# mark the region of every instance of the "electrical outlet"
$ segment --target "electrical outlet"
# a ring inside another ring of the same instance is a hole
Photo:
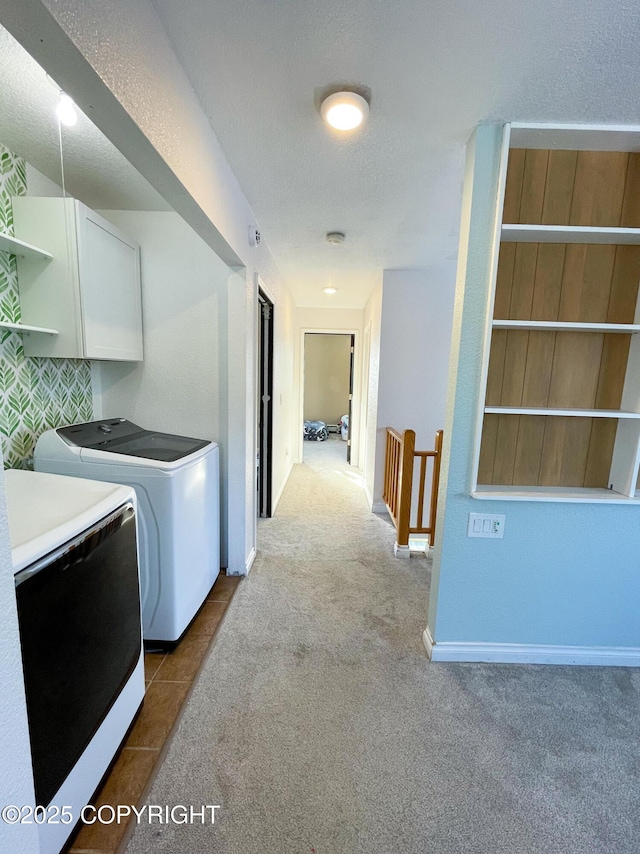
[[[503,538],[505,522],[505,515],[493,514],[484,514],[470,513],[469,515],[467,536],[471,537],[494,538]]]

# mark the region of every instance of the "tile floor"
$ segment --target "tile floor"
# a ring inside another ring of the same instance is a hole
[[[171,653],[145,653],[146,691],[144,705],[106,782],[93,799],[93,805],[140,804],[150,787],[164,752],[164,747],[177,721],[181,709],[240,579],[220,574],[201,609],[177,648]],[[68,849],[69,854],[115,854],[123,849],[130,828],[124,824],[96,824],[83,826]]]

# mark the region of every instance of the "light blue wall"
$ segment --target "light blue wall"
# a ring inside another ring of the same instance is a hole
[[[502,127],[480,125],[469,147],[452,348],[452,365],[445,431],[445,444],[437,527],[440,532],[434,563],[428,628],[436,642],[465,642],[624,647],[640,647],[640,506],[498,501],[480,501],[470,498],[473,444],[480,385],[484,332],[487,312],[492,234],[495,211]],[[504,540],[495,540],[466,537],[469,512],[506,514]]]

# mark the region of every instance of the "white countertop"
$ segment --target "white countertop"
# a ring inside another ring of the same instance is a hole
[[[17,572],[70,540],[128,501],[135,501],[135,492],[131,487],[55,474],[17,470],[6,470],[4,474],[14,573]]]

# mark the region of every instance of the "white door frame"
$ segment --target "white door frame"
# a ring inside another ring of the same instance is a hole
[[[306,333],[319,334],[348,335],[354,335],[352,419],[356,418],[357,430],[350,424],[351,448],[351,466],[359,469],[361,465],[360,428],[359,422],[361,409],[360,403],[362,391],[361,383],[360,342],[361,331],[351,327],[347,328],[301,327],[300,345],[297,420],[297,431],[298,435],[297,448],[297,459],[298,463],[303,463],[303,438],[304,404],[305,348],[305,337]]]

